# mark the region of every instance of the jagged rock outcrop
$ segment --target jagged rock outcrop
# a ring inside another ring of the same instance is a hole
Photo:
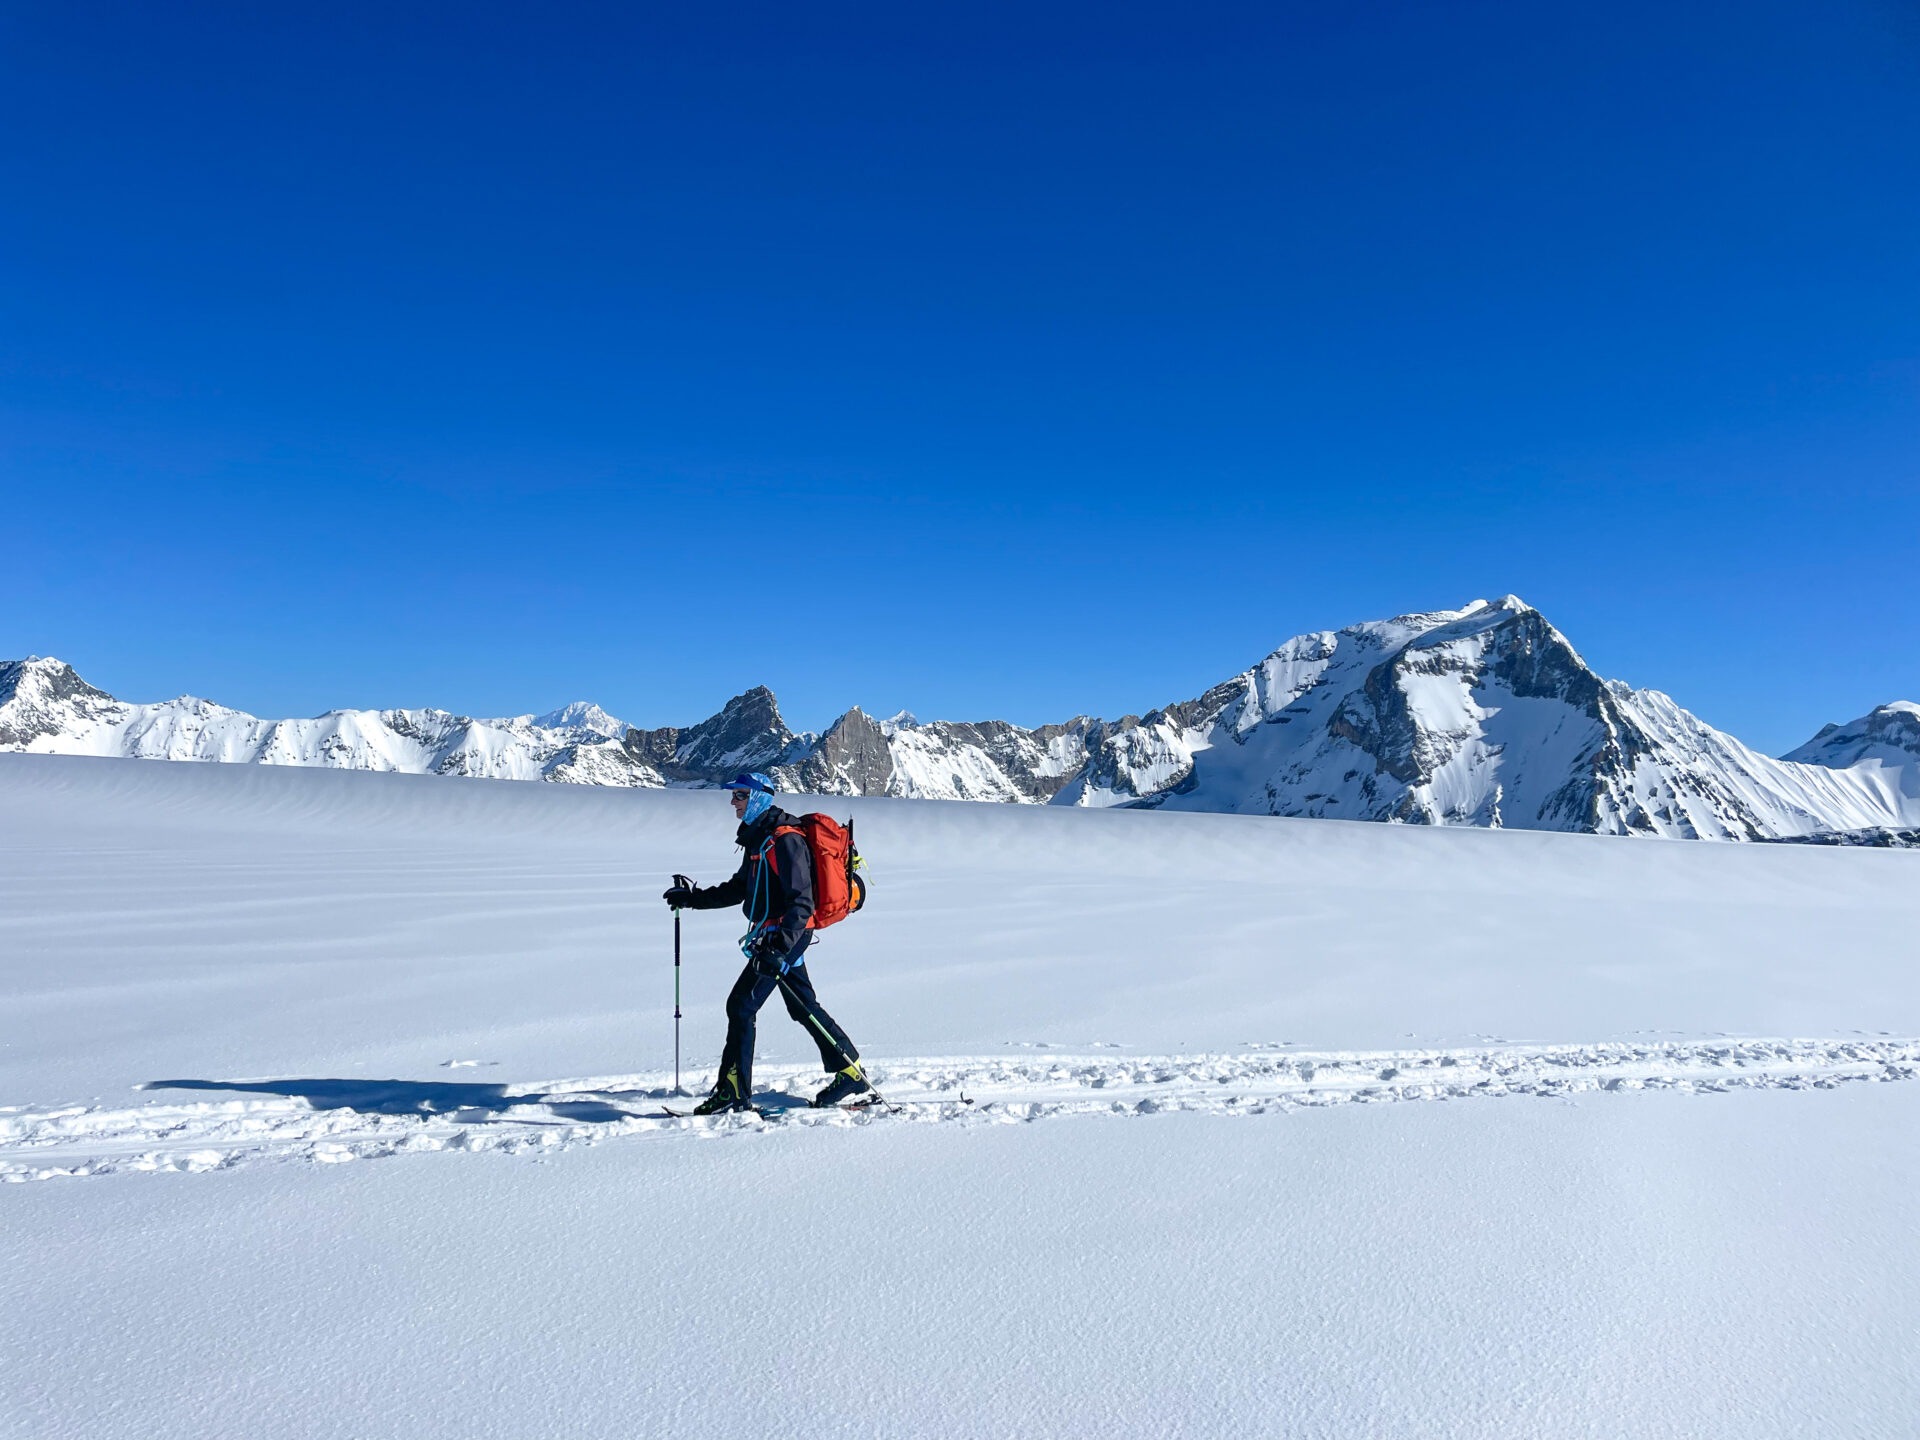
[[[891,793],[894,768],[886,733],[880,724],[856,707],[837,719],[799,763],[775,767],[771,775],[782,789],[820,795],[883,795]]]
[[[1897,829],[1889,827],[1877,827],[1872,829],[1843,831],[1825,831],[1807,835],[1776,837],[1761,837],[1773,843],[1789,843],[1858,848],[1903,849],[1920,849],[1920,827]]]
[[[798,737],[787,727],[770,689],[759,686],[729,700],[720,713],[693,727],[627,731],[621,747],[635,764],[650,767],[670,782],[697,783],[724,780],[744,771],[768,771],[803,756],[811,747],[813,736]]]

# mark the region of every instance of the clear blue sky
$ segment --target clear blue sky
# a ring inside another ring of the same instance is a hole
[[[637,724],[692,723],[750,684],[771,684],[794,724],[819,728],[848,705],[946,718],[1110,716],[1197,694],[1295,633],[1514,591],[1545,611],[1604,674],[1667,690],[1706,719],[1774,752],[1920,683],[1920,9],[1849,1],[1627,4],[266,6],[4,3],[0,22],[0,657],[51,652],[126,699],[191,692],[270,716],[389,704],[508,714],[590,697]]]

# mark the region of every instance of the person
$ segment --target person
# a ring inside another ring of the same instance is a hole
[[[819,1004],[803,960],[813,935],[807,924],[815,909],[812,859],[806,840],[797,830],[775,833],[797,824],[796,818],[773,804],[774,786],[764,773],[739,774],[726,785],[739,827],[735,837],[745,854],[732,878],[713,886],[699,886],[678,875],[663,897],[674,908],[705,910],[740,904],[750,927],[740,943],[748,961],[726,1000],[728,1029],[714,1088],[693,1113],[705,1115],[750,1108],[756,1014],[777,987],[783,992],[789,1015],[809,1032],[832,1079],[810,1102],[815,1108],[834,1105],[871,1089],[852,1041]]]

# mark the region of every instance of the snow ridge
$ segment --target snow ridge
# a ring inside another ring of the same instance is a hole
[[[1111,722],[1085,716],[1032,730],[1002,721],[922,723],[904,711],[883,722],[854,707],[820,735],[791,731],[767,688],[746,691],[701,725],[638,731],[584,701],[538,716],[484,720],[433,710],[336,711],[308,720],[266,721],[189,696],[157,705],[129,705],[87,684],[64,662],[36,657],[0,665],[0,750],[327,767],[641,787],[713,785],[744,769],[769,770],[782,790],[815,795],[860,795],[1143,808],[1733,840],[1896,834],[1920,826],[1920,705],[1897,701],[1845,725],[1831,725],[1783,760],[1761,755],[1701,721],[1666,695],[1598,677],[1540,612],[1513,596],[1293,637],[1259,663],[1193,699]]]
[[[895,1060],[869,1067],[894,1109],[809,1110],[804,1097],[820,1078],[812,1067],[765,1066],[774,1083],[754,1097],[768,1115],[670,1116],[660,1107],[674,1098],[663,1073],[602,1077],[529,1086],[366,1080],[158,1081],[142,1090],[223,1092],[236,1098],[121,1108],[86,1106],[0,1108],[0,1183],[135,1172],[222,1170],[262,1162],[332,1163],[447,1150],[550,1153],[584,1144],[644,1137],[738,1135],[790,1124],[847,1126],[878,1123],[1005,1124],[1076,1115],[1267,1115],[1335,1105],[1662,1090],[1699,1094],[1741,1089],[1829,1089],[1848,1082],[1910,1080],[1920,1073],[1920,1039],[1855,1039],[1763,1039],[1407,1050],[1112,1057],[1062,1054]]]

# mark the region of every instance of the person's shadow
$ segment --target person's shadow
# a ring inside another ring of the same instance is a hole
[[[607,1122],[633,1118],[635,1112],[600,1099],[549,1099],[536,1094],[509,1094],[505,1085],[394,1080],[313,1078],[252,1081],[176,1079],[145,1082],[141,1090],[197,1090],[268,1094],[305,1099],[317,1110],[345,1109],[367,1114],[394,1115],[444,1115],[466,1124],[495,1120],[517,1106],[536,1106],[566,1122]],[[669,1092],[615,1092],[639,1100],[660,1100]],[[544,1123],[524,1117],[522,1123]]]

